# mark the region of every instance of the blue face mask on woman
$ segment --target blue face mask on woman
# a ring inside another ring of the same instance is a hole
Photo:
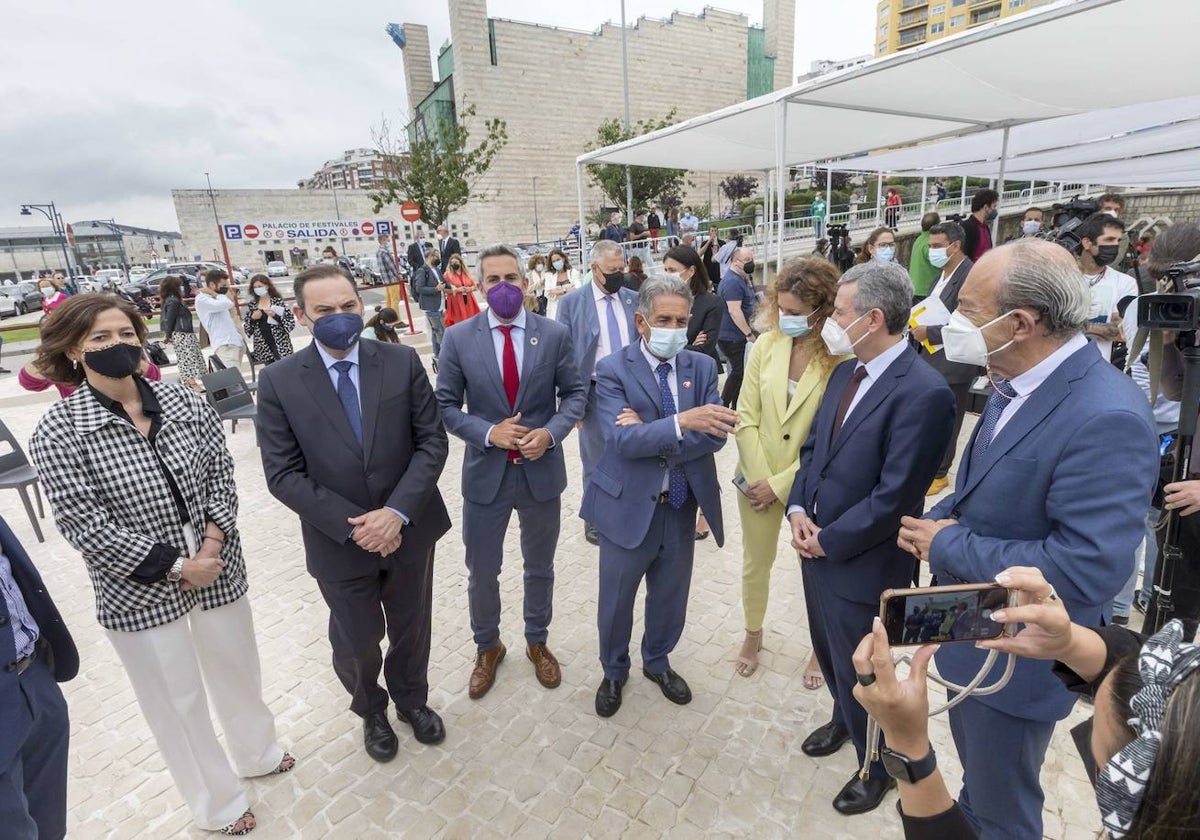
[[[795,338],[802,337],[808,334],[811,330],[811,326],[809,320],[809,316],[797,315],[786,315],[781,308],[779,316],[779,325],[781,333],[788,337]]]

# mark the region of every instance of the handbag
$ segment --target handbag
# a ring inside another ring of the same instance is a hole
[[[159,342],[149,342],[145,347],[145,352],[150,361],[160,367],[167,366],[171,364],[169,357],[165,350]]]

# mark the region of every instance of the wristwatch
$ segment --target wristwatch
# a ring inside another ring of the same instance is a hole
[[[880,757],[887,773],[896,780],[912,784],[920,781],[932,774],[937,767],[935,751],[930,743],[929,752],[921,759],[913,759],[903,754],[892,750],[885,746],[880,749]]]
[[[167,574],[166,579],[171,582],[178,582],[181,580],[182,570],[184,562],[184,558],[180,557],[173,564]]]

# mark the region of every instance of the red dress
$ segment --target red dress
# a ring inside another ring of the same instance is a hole
[[[447,288],[444,318],[444,326],[449,327],[456,323],[467,320],[481,311],[472,291],[459,292],[452,288]],[[474,284],[469,275],[464,273],[453,274],[448,271],[442,275],[448,287],[463,287],[470,289]]]

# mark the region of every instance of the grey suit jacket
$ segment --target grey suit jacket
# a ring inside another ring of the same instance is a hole
[[[969,383],[983,373],[983,369],[976,366],[951,361],[946,358],[944,349],[940,349],[931,356],[922,344],[913,342],[914,348],[923,359],[940,372],[949,384],[958,384]],[[959,294],[974,263],[968,257],[960,264],[941,291],[939,298],[949,311],[953,312],[957,307]],[[935,345],[942,343],[941,326],[931,326],[928,330],[928,340]]]
[[[595,370],[597,349],[599,342],[601,326],[591,284],[585,285],[563,296],[558,305],[557,320],[568,328],[572,337],[576,365],[585,384],[589,383]],[[636,333],[633,316],[638,304],[638,292],[624,288],[617,293],[618,300],[623,309],[631,342],[636,344]]]
[[[414,350],[403,345],[363,340],[359,350],[363,445],[359,447],[329,375],[314,345],[270,365],[260,373],[256,427],[269,492],[300,516],[308,570],[320,580],[344,580],[376,573],[385,559],[361,549],[350,538],[349,518],[383,507],[393,508],[410,519],[402,532],[402,545],[392,559],[424,558],[429,548],[451,527],[437,484],[448,454],[448,441],[427,375]]]
[[[508,449],[485,446],[489,428],[520,411],[521,424],[531,429],[547,428],[555,443],[540,459],[522,465],[533,496],[541,502],[560,496],[568,485],[562,443],[584,412],[587,396],[574,361],[569,331],[562,325],[527,311],[520,378],[515,408],[509,406],[486,310],[446,330],[440,354],[436,396],[447,430],[466,442],[462,475],[462,492],[465,498],[477,504],[490,504],[496,497],[504,474]]]

